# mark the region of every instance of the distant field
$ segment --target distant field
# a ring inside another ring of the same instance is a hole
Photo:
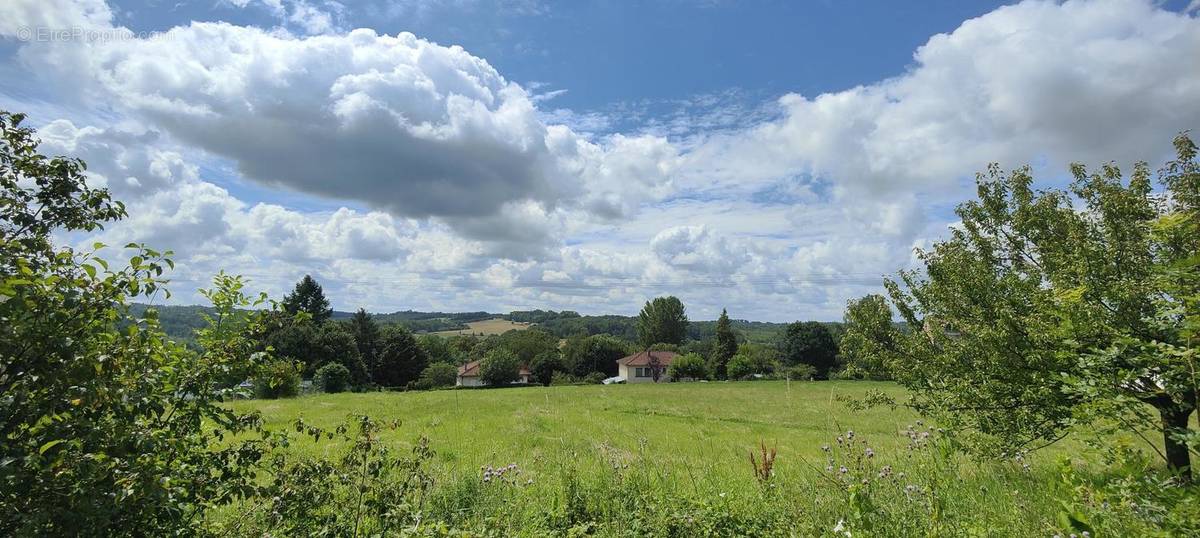
[[[521,330],[530,327],[531,323],[515,322],[500,318],[491,319],[471,322],[467,323],[469,329],[432,332],[431,334],[442,336],[469,335],[480,335],[484,336],[498,334],[502,334],[510,330]]]

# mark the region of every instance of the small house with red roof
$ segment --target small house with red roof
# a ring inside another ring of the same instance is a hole
[[[652,351],[646,350],[617,360],[618,368],[618,376],[624,379],[626,383],[653,383],[670,381],[667,370],[671,363],[679,354],[668,351]]]
[[[476,360],[467,363],[459,367],[456,380],[456,385],[464,387],[477,387],[487,385],[480,379],[480,366],[481,360]],[[527,365],[521,364],[517,380],[512,384],[528,384],[531,382],[532,372]]]

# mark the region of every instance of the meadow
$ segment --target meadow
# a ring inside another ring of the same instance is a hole
[[[467,322],[467,329],[452,330],[432,332],[432,334],[444,337],[453,336],[464,336],[471,335],[480,336],[497,335],[502,334],[510,330],[520,330],[528,328],[532,325],[526,322],[515,322],[501,318],[493,318],[484,320]]]
[[[269,427],[284,429],[298,418],[321,428],[335,428],[353,414],[398,423],[381,431],[380,443],[405,452],[423,436],[435,454],[427,464],[434,484],[423,500],[425,518],[462,529],[511,535],[593,534],[602,536],[817,535],[853,530],[860,535],[971,535],[1050,536],[1063,529],[1062,513],[1074,502],[1071,479],[1099,471],[1084,445],[1072,438],[1033,454],[1004,461],[978,462],[951,450],[935,428],[904,408],[852,409],[843,398],[861,398],[874,389],[902,398],[903,390],[889,383],[850,381],[806,382],[765,381],[761,382],[567,386],[395,393],[323,394],[291,399],[235,402],[238,411],[261,411]],[[289,449],[303,455],[335,458],[348,448],[339,442],[298,440]],[[768,476],[761,476],[762,446],[778,452]],[[1110,516],[1108,527],[1133,532],[1134,517]],[[1074,458],[1065,477],[1062,458]]]

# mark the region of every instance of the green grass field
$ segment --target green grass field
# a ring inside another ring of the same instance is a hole
[[[874,521],[888,530],[880,535],[923,535],[935,526],[952,535],[979,531],[984,535],[1053,535],[1060,506],[1055,497],[1056,460],[1061,456],[1083,457],[1082,445],[1071,440],[1031,456],[1028,470],[1013,462],[978,463],[959,455],[937,457],[934,449],[909,450],[910,438],[900,433],[919,419],[906,409],[852,410],[840,397],[862,397],[871,388],[902,397],[902,390],[892,384],[867,382],[769,382],[544,387],[420,392],[316,395],[287,400],[236,402],[235,408],[261,411],[270,426],[285,427],[297,418],[319,427],[334,428],[352,414],[365,414],[382,421],[400,420],[398,428],[383,430],[385,445],[404,450],[424,435],[436,453],[429,469],[436,482],[428,507],[430,517],[460,526],[523,535],[558,535],[576,527],[600,535],[821,535],[843,520]],[[773,479],[767,485],[756,480],[748,454],[763,443],[778,450]],[[521,468],[519,484],[484,484],[480,467],[511,465]],[[346,446],[301,439],[290,448],[306,455],[338,456]],[[871,515],[855,518],[865,493],[859,492],[859,479],[870,481]],[[852,430],[856,439],[853,448],[838,448],[836,438]],[[825,468],[850,467],[846,475]],[[886,464],[889,476],[877,479]],[[865,459],[866,447],[876,455]]]
[[[428,437],[445,465],[470,470],[481,465],[553,459],[565,453],[630,455],[640,450],[652,453],[666,465],[690,465],[735,466],[749,477],[748,451],[762,441],[779,448],[781,465],[798,465],[798,457],[816,458],[821,446],[848,429],[878,440],[882,447],[901,442],[896,433],[916,419],[909,412],[880,409],[851,413],[838,396],[860,397],[869,387],[900,394],[891,384],[862,382],[774,382],[684,383],[649,385],[610,385],[516,388],[497,390],[452,390],[427,392],[318,395],[288,400],[242,402],[237,405],[261,410],[270,422],[287,422],[299,417],[317,426],[334,427],[349,414],[365,414],[380,420],[402,420],[401,427],[386,434],[399,443],[407,443],[421,435]],[[598,458],[584,458],[587,463],[598,464]]]

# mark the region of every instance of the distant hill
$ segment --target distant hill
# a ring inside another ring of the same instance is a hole
[[[414,332],[451,334],[457,331],[471,332],[472,323],[479,333],[479,324],[498,319],[512,322],[509,326],[516,328],[534,325],[562,339],[577,335],[608,334],[631,341],[636,340],[636,316],[602,315],[582,315],[573,311],[531,310],[499,314],[480,311],[455,313],[406,311],[371,315],[381,324],[399,324]],[[155,306],[165,333],[180,341],[189,342],[193,340],[194,330],[205,325],[201,313],[212,312],[212,308],[195,305],[181,306]],[[732,319],[733,328],[754,343],[772,343],[785,329],[787,324]],[[688,326],[688,339],[699,340],[710,338],[715,334],[716,321],[692,321]],[[333,320],[347,320],[353,316],[353,312],[333,311]],[[133,314],[140,315],[148,306],[143,304],[133,304]],[[837,336],[841,334],[841,323],[828,323]]]

